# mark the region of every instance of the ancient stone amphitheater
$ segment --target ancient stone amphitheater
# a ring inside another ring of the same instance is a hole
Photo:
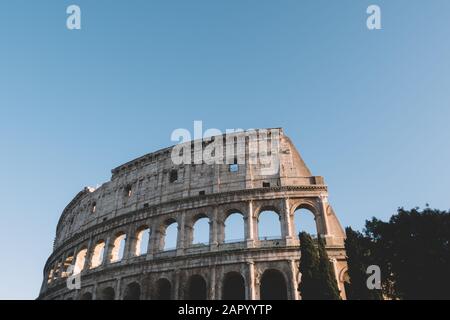
[[[226,135],[213,137],[214,141],[223,141],[227,147],[243,142],[243,163],[235,161],[216,164],[174,164],[172,157],[173,147],[148,154],[113,169],[111,180],[98,188],[86,188],[77,194],[64,210],[57,225],[54,249],[44,266],[44,279],[38,299],[285,299],[301,299],[297,290],[301,277],[299,273],[300,247],[294,221],[295,215],[307,209],[315,219],[317,231],[326,241],[327,250],[334,267],[342,297],[345,298],[344,282],[346,277],[346,263],[343,243],[344,233],[331,206],[327,200],[327,188],[322,177],[312,175],[294,146],[282,129],[254,130],[251,134],[259,143],[251,143],[249,132],[236,133],[230,140]],[[269,174],[262,169],[263,164],[249,160],[261,152],[261,145],[267,142],[271,145],[277,144],[277,170]],[[279,237],[260,237],[259,217],[266,211],[275,212],[279,218],[273,228],[279,228]],[[209,241],[205,243],[193,243],[193,235],[197,220],[207,218],[209,223]],[[232,215],[242,218],[242,239],[226,239],[228,219]],[[166,229],[175,225],[177,232],[176,248],[169,248],[165,245]],[[67,286],[78,279],[81,287]]]

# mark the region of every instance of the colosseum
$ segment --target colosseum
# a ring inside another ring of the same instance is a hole
[[[238,132],[232,135],[219,135],[202,141],[200,153],[213,141],[219,141],[239,154],[241,162],[235,156],[223,163],[188,163],[174,164],[172,155],[176,146],[150,153],[113,169],[111,180],[96,188],[85,187],[64,209],[57,225],[53,250],[44,267],[44,278],[38,299],[89,300],[136,299],[211,299],[216,300],[239,299],[255,300],[262,299],[301,299],[297,288],[302,277],[299,272],[300,248],[294,217],[307,211],[316,225],[317,234],[324,238],[328,254],[333,264],[341,295],[345,299],[344,283],[347,271],[344,244],[344,232],[328,200],[327,187],[322,177],[312,175],[293,144],[280,128]],[[276,171],[264,171],[266,165],[251,159],[258,159],[264,145],[275,146]],[[260,234],[260,217],[267,212],[278,215],[271,227],[280,232],[278,237],[265,237]],[[207,221],[208,240],[201,243],[193,242],[195,230],[199,220]],[[241,223],[240,238],[231,240],[227,235],[231,227],[228,222],[231,217]],[[176,231],[176,245],[169,247],[165,244],[168,228]],[[200,151],[193,147],[195,141],[188,144],[193,156]],[[76,284],[78,278],[78,285],[68,286],[69,278]]]

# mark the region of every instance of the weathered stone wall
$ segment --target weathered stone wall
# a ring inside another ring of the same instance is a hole
[[[225,278],[231,271],[241,276],[245,285],[245,299],[259,299],[265,270],[275,270],[284,278],[287,299],[299,299],[297,288],[300,278],[298,271],[300,252],[294,224],[294,212],[300,208],[306,208],[315,215],[318,233],[325,237],[329,254],[333,260],[341,291],[344,298],[343,281],[346,267],[343,243],[344,233],[327,199],[327,188],[322,177],[312,176],[294,146],[281,129],[276,129],[270,139],[276,139],[279,147],[277,154],[279,161],[276,173],[268,174],[261,170],[261,164],[251,164],[249,159],[260,151],[248,142],[246,133],[237,134],[235,139],[244,139],[245,153],[245,164],[239,164],[237,172],[231,172],[228,164],[174,165],[171,156],[172,147],[139,158],[112,170],[112,179],[97,189],[86,188],[77,195],[64,210],[57,227],[54,249],[44,268],[44,279],[39,298],[44,299],[80,299],[89,297],[94,299],[109,298],[121,299],[132,296],[131,291],[137,293],[141,299],[157,299],[159,294],[158,287],[163,278],[170,286],[170,299],[188,299],[192,296],[189,283],[193,276],[201,276],[206,284],[207,299],[223,299]],[[273,210],[280,216],[281,239],[258,240],[258,216],[265,210]],[[244,216],[245,239],[235,243],[225,243],[225,220],[230,214],[238,211]],[[66,286],[66,266],[75,262],[77,253],[83,250],[87,252],[81,271],[81,290],[68,290]],[[192,232],[194,223],[201,217],[208,217],[210,226],[209,245],[192,245]],[[170,222],[178,222],[177,249],[169,251],[163,251],[163,240],[166,227]],[[111,262],[114,240],[118,234],[127,234],[123,260]],[[147,254],[136,256],[137,235],[144,227],[151,230]],[[95,245],[104,241],[105,251],[100,266],[93,268],[92,259]],[[170,181],[174,171],[177,176],[176,181]]]

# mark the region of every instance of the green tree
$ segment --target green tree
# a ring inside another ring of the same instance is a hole
[[[450,291],[448,287],[450,280],[450,211],[442,211],[427,207],[424,211],[418,208],[407,210],[400,208],[397,214],[392,216],[387,223],[374,218],[366,223],[365,235],[373,242],[373,249],[371,253],[373,264],[378,264],[382,271],[382,281],[384,293],[389,296],[404,299],[450,299]]]
[[[305,232],[301,232],[299,235],[301,255],[300,260],[300,265],[301,281],[299,287],[299,291],[303,300],[315,300],[320,298],[320,290],[318,281],[319,267],[319,258],[318,253],[314,244],[313,240],[309,234]]]
[[[369,290],[366,283],[368,276],[366,272],[368,266],[373,264],[371,254],[373,245],[370,239],[359,232],[353,230],[349,226],[346,229],[346,235],[345,246],[347,257],[348,272],[350,279],[350,283],[346,287],[346,291],[347,299],[354,300],[376,300],[381,299],[381,292],[378,290]]]
[[[340,292],[338,288],[337,282],[333,266],[329,258],[325,247],[325,243],[319,234],[318,239],[318,245],[319,261],[318,270],[319,274],[318,279],[318,284],[320,296],[319,299],[324,300],[340,300]]]

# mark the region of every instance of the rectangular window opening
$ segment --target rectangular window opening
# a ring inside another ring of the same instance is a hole
[[[176,182],[178,179],[178,174],[177,170],[171,170],[170,172],[169,179],[170,183]]]

